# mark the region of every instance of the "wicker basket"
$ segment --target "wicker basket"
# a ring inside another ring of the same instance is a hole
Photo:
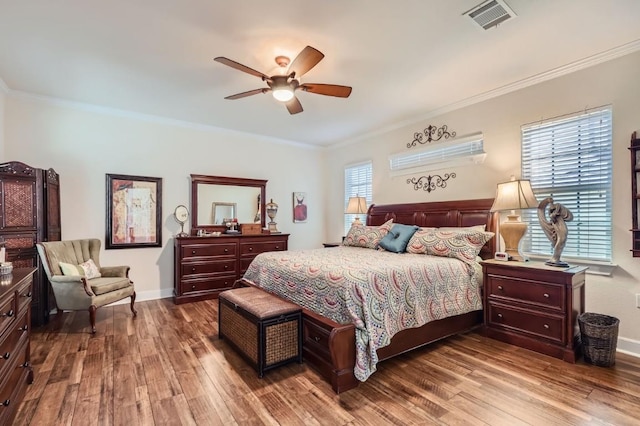
[[[618,332],[619,322],[617,318],[606,315],[586,312],[578,316],[583,355],[586,362],[599,366],[609,367],[615,365],[615,358]]]

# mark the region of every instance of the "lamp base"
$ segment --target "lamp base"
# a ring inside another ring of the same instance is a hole
[[[355,217],[354,221],[353,221],[351,226],[361,226],[363,225],[359,218],[360,217]]]
[[[509,255],[511,260],[518,261],[527,261],[530,260],[519,251],[519,244],[521,239],[526,233],[528,226],[526,223],[520,221],[518,215],[507,215],[508,220],[504,222],[500,225],[500,233],[505,243],[505,252]]]

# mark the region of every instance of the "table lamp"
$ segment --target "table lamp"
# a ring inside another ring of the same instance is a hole
[[[513,178],[510,182],[499,183],[497,187],[496,196],[490,211],[512,211],[507,216],[507,220],[499,225],[500,234],[505,243],[505,251],[511,260],[524,261],[528,260],[519,252],[519,244],[521,239],[525,234],[528,227],[527,223],[521,221],[515,210],[534,208],[538,208],[538,202],[534,194],[529,180],[516,180]]]
[[[357,196],[355,197],[349,197],[348,204],[346,209],[345,214],[354,214],[358,215],[361,214],[366,214],[367,210],[366,198]],[[357,215],[351,225],[362,225],[362,223]]]

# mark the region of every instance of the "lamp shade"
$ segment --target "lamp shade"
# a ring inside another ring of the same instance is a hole
[[[490,211],[517,210],[533,208],[537,208],[538,202],[534,194],[529,180],[514,180],[498,184],[495,199]]]
[[[348,214],[363,214],[367,212],[366,197],[361,197],[355,196],[357,197],[349,197],[348,204],[345,213]]]

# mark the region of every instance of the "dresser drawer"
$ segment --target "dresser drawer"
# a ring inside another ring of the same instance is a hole
[[[33,282],[33,278],[31,275],[22,286],[18,288],[16,292],[18,313],[21,314],[26,309],[27,309],[32,300],[33,293],[32,288]]]
[[[487,288],[489,292],[488,297],[493,300],[498,299],[507,299],[526,303],[530,303],[564,312],[565,300],[565,288],[562,286],[531,281],[526,281],[518,279],[506,277],[489,275]]]
[[[16,315],[15,306],[15,300],[12,294],[8,294],[0,303],[0,335],[2,335],[15,319]]]
[[[546,314],[534,311],[512,307],[490,302],[489,305],[489,325],[495,327],[500,327],[520,333],[528,334],[539,338],[543,338],[558,343],[566,343],[565,328],[565,320],[564,316]]]
[[[205,244],[192,244],[181,246],[181,255],[182,259],[186,259],[204,257],[235,256],[236,256],[237,245],[234,243],[220,243],[218,244],[209,243]]]
[[[285,244],[281,241],[267,241],[263,242],[240,242],[240,252],[241,256],[252,255],[256,255],[260,253],[274,251],[281,251],[285,249]]]
[[[28,339],[29,325],[27,322],[27,317],[26,312],[12,323],[7,332],[3,333],[0,339],[0,378],[4,378],[9,368],[20,355],[18,348],[21,341]]]
[[[227,276],[226,277],[210,278],[192,279],[186,280],[180,283],[181,293],[185,295],[191,293],[204,292],[213,290],[220,291],[232,288],[235,281],[235,275]]]
[[[182,263],[181,267],[183,278],[188,278],[208,274],[235,274],[236,270],[236,258],[226,260],[203,262],[188,262]]]
[[[6,420],[13,417],[19,406],[21,399],[19,395],[24,392],[24,389],[27,383],[29,372],[27,350],[27,345],[23,344],[17,351],[14,358],[9,364],[6,375],[2,377],[2,381],[5,385],[0,390],[0,424],[7,424]]]

